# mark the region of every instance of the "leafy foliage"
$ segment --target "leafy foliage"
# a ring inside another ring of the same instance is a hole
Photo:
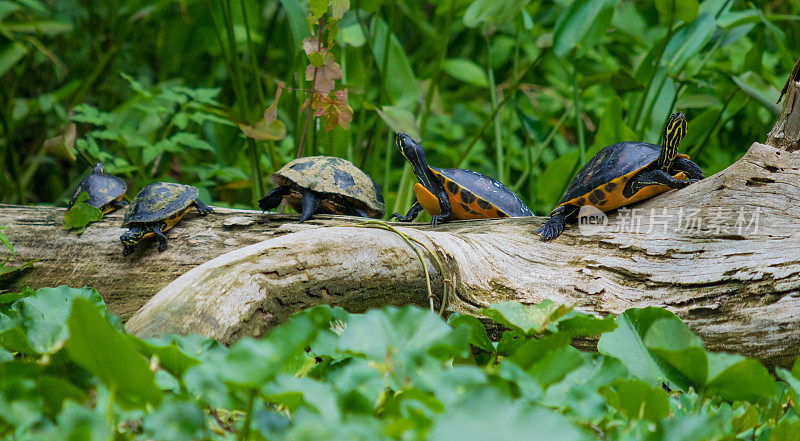
[[[800,382],[800,360],[792,370],[777,368],[778,381],[757,361],[732,354],[706,352],[700,340],[673,314],[656,308],[630,309],[617,319],[599,319],[547,302],[536,305],[498,303],[482,311],[507,328],[500,342],[490,342],[482,321],[473,316],[453,314],[446,323],[434,313],[414,307],[388,307],[351,315],[338,308],[316,307],[296,314],[261,340],[243,339],[229,349],[200,336],[168,336],[146,341],[125,333],[94,290],[57,287],[28,292],[0,308],[0,439],[174,440],[283,439],[478,439],[621,439],[792,439],[800,428],[796,406]],[[600,353],[581,353],[568,345],[574,336],[600,334]]]
[[[763,139],[777,112],[777,93],[796,58],[786,43],[799,40],[800,3],[727,0],[661,0],[641,3],[630,0],[454,0],[450,1],[244,0],[199,1],[135,0],[93,7],[76,0],[3,0],[0,13],[0,202],[63,204],[81,176],[95,161],[105,161],[109,172],[127,178],[132,193],[157,179],[174,179],[203,188],[203,198],[223,205],[249,207],[269,189],[267,176],[299,153],[341,156],[363,168],[382,186],[388,213],[405,211],[413,196],[413,175],[390,141],[393,131],[404,130],[421,139],[433,166],[471,168],[500,179],[516,191],[537,214],[547,214],[576,170],[597,148],[626,139],[658,142],[663,124],[672,110],[683,110],[690,122],[681,147],[711,175],[739,157],[753,140]]]

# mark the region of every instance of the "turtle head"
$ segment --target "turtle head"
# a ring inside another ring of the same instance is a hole
[[[671,115],[665,126],[663,136],[664,147],[658,161],[659,168],[668,171],[677,154],[680,143],[685,136],[687,131],[687,122],[684,113],[680,111]]]
[[[120,236],[120,239],[124,246],[123,253],[125,255],[130,254],[133,250],[133,246],[140,242],[146,235],[147,231],[141,228],[137,227],[131,228]]]
[[[104,173],[104,169],[103,164],[104,163],[98,162],[96,163],[95,164],[92,173],[95,174],[102,174]]]
[[[396,145],[405,159],[409,161],[412,165],[416,166],[420,159],[425,163],[425,153],[421,145],[410,136],[402,132],[397,134],[396,139]]]
[[[403,157],[411,164],[414,174],[422,185],[431,190],[434,184],[431,182],[434,180],[431,175],[424,150],[421,145],[410,136],[402,132],[397,134],[395,143]]]

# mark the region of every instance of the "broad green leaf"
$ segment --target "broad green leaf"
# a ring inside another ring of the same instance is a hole
[[[442,67],[448,74],[457,79],[475,86],[484,88],[489,86],[488,78],[485,70],[473,61],[468,59],[460,58],[452,58],[444,61]]]
[[[222,374],[228,382],[244,387],[252,388],[259,387],[270,380],[277,374],[285,371],[313,340],[317,333],[317,328],[308,315],[296,315],[282,326],[275,329],[266,337],[258,341],[247,338],[238,341],[229,351],[221,369]]]
[[[16,428],[26,428],[33,424],[42,418],[43,401],[36,388],[34,380],[25,378],[4,378],[0,385],[0,424],[4,421]]]
[[[646,333],[644,340],[644,344],[649,351],[671,366],[683,377],[687,379],[688,383],[681,378],[672,376],[671,380],[676,383],[683,389],[693,386],[698,389],[705,384],[709,371],[708,361],[702,340],[698,337],[681,321],[674,316],[653,321]]]
[[[297,51],[302,51],[302,40],[310,36],[310,31],[306,23],[306,13],[305,8],[299,0],[279,0],[285,11],[291,32],[292,38],[294,43],[292,47]]]
[[[328,11],[328,0],[309,0],[309,10],[314,20],[317,20]]]
[[[341,45],[345,46],[360,47],[364,45],[366,41],[364,34],[359,24],[354,24],[348,26],[340,27],[339,31],[337,34],[337,42]]]
[[[672,313],[663,309],[652,307],[639,309],[633,308],[627,310],[617,318],[618,328],[612,332],[602,334],[598,343],[598,351],[603,354],[615,357],[623,363],[632,375],[652,385],[660,386],[661,382],[670,380],[669,375],[665,371],[667,364],[650,353],[644,343],[644,338],[652,323],[660,319],[669,319],[680,320]]]
[[[77,289],[61,286],[56,288],[41,288],[33,294],[16,301],[11,305],[9,315],[0,315],[0,345],[10,350],[26,353],[52,354],[61,349],[69,336],[66,324],[72,302],[76,299],[86,300],[96,310],[104,306],[103,300],[95,290],[89,288]]]
[[[9,0],[0,0],[0,23],[9,15],[14,12],[20,9],[20,6],[14,2]]]
[[[115,391],[118,403],[124,408],[143,408],[148,405],[159,405],[163,394],[157,387],[147,362],[134,348],[131,343],[104,318],[90,302],[81,298],[77,298],[73,301],[67,324],[70,334],[66,347],[72,360],[96,376],[111,390]]]
[[[593,316],[575,311],[570,311],[563,319],[558,322],[558,331],[566,333],[573,338],[593,335],[597,335],[615,330],[617,326],[616,322],[613,316],[609,314],[604,319],[599,319]]]
[[[793,395],[793,399],[797,402],[798,398],[800,398],[800,379],[791,372],[783,368],[777,367],[775,371],[777,376],[786,383],[789,387]]]
[[[767,82],[758,75],[752,72],[746,72],[732,77],[733,80],[740,89],[746,94],[760,103],[764,107],[777,116],[780,112],[780,108],[776,103],[779,92],[776,88]]]
[[[238,126],[244,135],[250,138],[261,141],[276,141],[285,138],[286,134],[286,126],[279,120],[274,120],[268,126],[263,118],[252,126],[245,125],[240,122]]]
[[[494,352],[495,349],[488,335],[484,326],[479,319],[471,315],[463,315],[455,312],[448,317],[448,323],[455,328],[459,326],[467,326],[470,330],[470,336],[469,343],[476,347],[488,352]]]
[[[64,213],[64,228],[68,230],[71,229],[77,229],[77,235],[82,234],[88,224],[102,220],[103,216],[102,212],[97,208],[86,203],[90,198],[86,191],[81,191],[72,207]]]
[[[710,370],[705,392],[707,394],[717,393],[724,399],[730,401],[744,400],[754,402],[760,399],[775,396],[777,390],[775,381],[764,366],[758,360],[745,358],[737,355],[720,353],[708,353]],[[723,370],[721,366],[727,366]]]
[[[5,32],[12,32],[36,34],[42,34],[51,36],[72,31],[73,27],[71,24],[52,21],[31,21],[33,22],[17,23],[5,23],[0,26]]]
[[[500,324],[518,332],[523,335],[533,335],[543,332],[550,324],[555,322],[570,310],[563,306],[557,305],[551,301],[547,300],[540,303],[532,305],[525,305],[516,301],[505,301],[492,304],[487,308],[482,308],[480,312]]]
[[[797,435],[800,434],[800,419],[795,415],[787,415],[787,417],[780,420],[770,432],[769,437],[769,441],[797,441],[800,437]]]
[[[699,4],[697,0],[655,0],[655,5],[663,22],[664,21],[668,21],[671,16],[678,20],[689,22],[694,20],[699,15]]]
[[[300,408],[318,415],[325,421],[332,424],[338,423],[341,419],[341,413],[337,401],[337,396],[334,389],[334,385],[325,383],[309,378],[298,378],[291,376],[282,375],[262,388],[262,392],[269,401],[281,404],[293,413],[297,412]]]
[[[543,173],[538,177],[536,191],[538,199],[549,206],[554,206],[566,189],[569,183],[573,178],[573,172],[577,170],[578,163],[580,155],[578,151],[572,151],[559,157],[548,164]]]
[[[146,414],[143,421],[144,432],[152,439],[168,441],[191,441],[203,439],[208,439],[210,434],[205,422],[203,412],[194,402],[181,401],[176,395],[167,395],[159,408]]]
[[[69,400],[79,403],[83,403],[87,398],[88,393],[82,390],[67,377],[45,374],[37,376],[35,380],[37,388],[44,401],[44,414],[54,416],[58,414],[62,411],[62,406]]]
[[[613,9],[617,1],[613,0],[575,0],[563,11],[556,21],[553,39],[553,49],[555,54],[560,57],[564,57],[573,49],[583,44],[593,45],[606,30],[611,21],[613,14]]]
[[[388,34],[389,42],[385,73],[383,69],[385,40],[387,36],[387,24],[375,15],[372,20],[370,31],[372,49],[376,66],[381,72],[381,78],[391,99],[391,105],[408,110],[413,110],[416,104],[418,95],[415,75],[408,57],[403,46],[394,34]]]
[[[60,438],[53,438],[53,440],[57,439],[75,441],[79,440],[86,441],[104,441],[110,439],[111,431],[103,414],[95,410],[80,405],[73,402],[66,402],[63,410],[59,415],[57,421],[56,432]]]
[[[592,147],[601,149],[604,147],[620,142],[637,140],[637,136],[634,131],[627,126],[622,116],[622,107],[620,98],[615,95],[609,99],[599,123]],[[593,155],[590,156],[587,151],[586,160],[590,159]]]
[[[393,132],[398,133],[403,132],[407,134],[417,141],[422,142],[420,138],[419,128],[416,122],[414,115],[410,112],[402,108],[391,106],[384,106],[380,109],[375,108],[375,110],[381,118],[389,127]]]
[[[580,429],[565,417],[551,410],[542,407],[530,405],[519,400],[514,401],[502,395],[496,390],[487,387],[476,392],[459,403],[448,407],[444,413],[435,420],[428,439],[440,441],[489,440],[497,441],[540,440],[552,440],[567,441],[592,439],[588,433]]]
[[[606,388],[601,389],[601,393],[605,396],[609,405],[617,409],[630,420],[642,419],[654,422],[658,422],[669,414],[669,407],[668,396],[662,388],[657,386],[653,387],[641,380],[633,379],[619,381]]]
[[[480,24],[485,23],[497,26],[500,26],[515,19],[516,15],[528,4],[530,0],[474,0],[464,13],[463,22],[468,27],[475,27]]]
[[[166,336],[151,340],[145,341],[131,335],[126,335],[126,337],[133,346],[143,355],[148,358],[157,357],[159,366],[164,369],[177,378],[182,378],[185,372],[191,367],[200,363],[200,361],[184,353],[175,343],[173,337]]]
[[[7,72],[24,56],[28,53],[28,49],[25,46],[18,42],[13,42],[0,50],[0,78]]]

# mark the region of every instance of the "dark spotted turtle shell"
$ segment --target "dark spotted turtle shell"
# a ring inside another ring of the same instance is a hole
[[[373,179],[349,161],[338,157],[322,156],[311,156],[295,159],[273,174],[271,178],[275,186],[296,185],[322,194],[323,199],[327,194],[342,196],[355,205],[364,210],[372,217],[382,217],[385,211],[384,200],[382,194]]]
[[[629,141],[610,145],[604,148],[585,164],[572,181],[559,201],[557,205],[562,205],[577,198],[588,195],[597,188],[624,176],[631,177],[657,160],[663,146],[654,144],[634,141]],[[603,191],[609,193],[623,190],[622,188],[604,188]],[[678,157],[689,158],[683,154],[677,154]],[[597,197],[602,199],[601,194]]]
[[[127,189],[126,183],[122,178],[102,173],[97,170],[102,170],[102,165],[94,171],[80,182],[70,199],[68,207],[72,207],[77,199],[78,195],[84,190],[88,193],[89,199],[84,202],[94,207],[99,208],[115,200],[120,199]]]
[[[199,195],[199,190],[192,186],[168,182],[158,182],[150,185],[141,190],[128,207],[123,222],[123,227],[127,226],[132,223],[144,223],[160,221],[189,207]]]

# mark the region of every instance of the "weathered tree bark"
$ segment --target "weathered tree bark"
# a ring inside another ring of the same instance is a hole
[[[769,366],[788,366],[798,355],[800,348],[800,155],[797,133],[790,130],[800,116],[800,105],[784,103],[784,111],[769,138],[772,145],[753,143],[747,153],[729,168],[684,189],[662,195],[610,216],[609,227],[622,227],[622,231],[583,235],[574,223],[553,242],[543,242],[533,233],[546,220],[540,217],[448,223],[435,229],[425,225],[403,225],[397,229],[426,244],[445,264],[441,275],[430,254],[421,249],[437,297],[446,282],[451,288],[447,311],[474,312],[493,301],[514,300],[528,303],[551,299],[597,315],[618,314],[630,307],[661,306],[676,313],[705,340],[709,349],[736,352],[761,359]],[[230,344],[241,337],[261,335],[296,311],[318,304],[340,305],[353,312],[384,304],[428,304],[423,266],[412,248],[394,232],[353,227],[354,219],[340,218],[319,223],[331,227],[306,229],[275,237],[290,225],[275,228],[257,213],[230,212],[203,219],[188,219],[171,232],[170,251],[161,255],[152,248],[123,261],[116,238],[122,230],[98,224],[78,239],[55,229],[57,213],[49,214],[48,226],[41,229],[46,241],[37,245],[30,237],[20,253],[27,257],[60,256],[53,264],[60,265],[75,255],[69,270],[79,274],[74,280],[97,287],[103,295],[157,279],[161,283],[205,258],[219,256],[187,272],[165,287],[126,323],[128,331],[145,337],[166,333],[201,333]],[[787,88],[787,100],[800,100],[794,74]],[[231,218],[253,219],[250,225],[226,227]],[[106,298],[111,311],[120,300],[124,293]],[[35,281],[50,286],[54,280],[42,272]],[[659,224],[647,232],[652,212],[659,216]],[[642,229],[635,232],[632,220],[641,219]],[[31,219],[17,219],[18,231]],[[0,225],[6,221],[1,207]]]

